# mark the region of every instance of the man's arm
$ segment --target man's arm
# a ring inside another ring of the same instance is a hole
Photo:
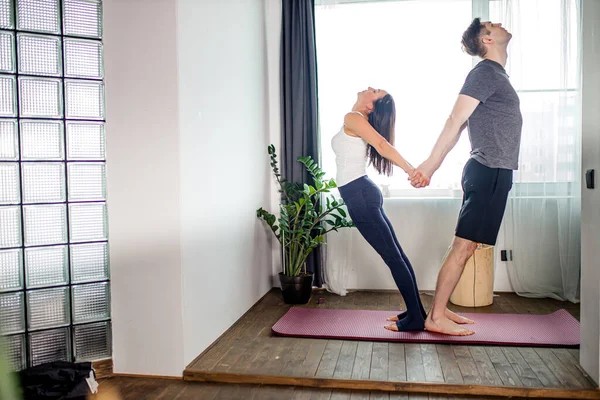
[[[392,145],[374,129],[366,119],[355,113],[350,113],[346,115],[344,123],[346,128],[354,134],[360,137],[375,148],[376,151],[383,157],[389,160],[395,165],[403,169],[408,174],[412,173],[414,167],[408,163]]]
[[[462,94],[460,94],[430,155],[428,159],[419,166],[410,176],[411,184],[416,187],[423,187],[428,185],[433,174],[441,165],[446,156],[458,142],[461,133],[467,125],[468,118],[470,117],[480,102],[480,101],[472,97]]]

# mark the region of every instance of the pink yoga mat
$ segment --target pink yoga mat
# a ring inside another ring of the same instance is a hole
[[[409,332],[394,332],[384,329],[384,325],[391,324],[385,319],[399,313],[392,311],[325,309],[292,307],[272,328],[273,333],[283,336],[376,341],[404,342],[483,344],[525,346],[576,346],[580,344],[580,323],[564,309],[545,315],[523,314],[499,314],[467,313],[461,314],[477,322],[467,326],[476,333],[470,336],[449,336],[425,331]]]

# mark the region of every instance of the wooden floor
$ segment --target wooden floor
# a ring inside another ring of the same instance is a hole
[[[442,382],[458,384],[545,388],[559,388],[576,389],[593,388],[592,384],[581,371],[578,364],[579,349],[419,344],[292,338],[273,336],[270,328],[291,306],[283,304],[279,291],[273,289],[215,343],[187,368],[185,372],[223,372],[282,376],[353,379],[406,382]],[[400,294],[385,292],[355,292],[343,297],[320,291],[315,293],[307,307],[395,310],[405,310]],[[512,294],[500,294],[495,297],[493,306],[478,308],[449,307],[458,312],[545,314],[564,308],[579,320],[579,306],[569,302],[561,302],[549,299],[528,299]],[[421,294],[426,309],[433,299],[430,294]],[[378,394],[377,399],[397,399],[396,395]],[[351,399],[369,399],[364,394]],[[345,398],[335,394],[330,399]]]
[[[88,400],[222,400],[340,400],[375,399],[388,398],[386,393],[372,393],[356,391],[331,390],[296,387],[257,386],[245,385],[217,384],[210,384],[177,380],[116,377],[100,381],[99,392],[97,396],[91,396]],[[391,394],[389,399],[423,400],[456,399],[472,400],[497,399],[494,397],[453,397],[441,395],[419,395]]]

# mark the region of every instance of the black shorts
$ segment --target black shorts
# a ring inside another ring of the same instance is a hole
[[[463,201],[456,228],[456,236],[473,242],[491,245],[495,245],[505,210],[509,191],[512,189],[513,171],[509,169],[497,168],[490,168],[471,158],[464,167],[462,179]]]

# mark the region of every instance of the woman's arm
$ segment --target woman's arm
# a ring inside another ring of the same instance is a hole
[[[375,130],[365,118],[356,113],[348,113],[345,117],[344,121],[346,129],[356,136],[360,137],[368,143],[383,157],[389,160],[395,165],[403,169],[408,175],[415,168],[403,158],[394,146],[393,146]]]

